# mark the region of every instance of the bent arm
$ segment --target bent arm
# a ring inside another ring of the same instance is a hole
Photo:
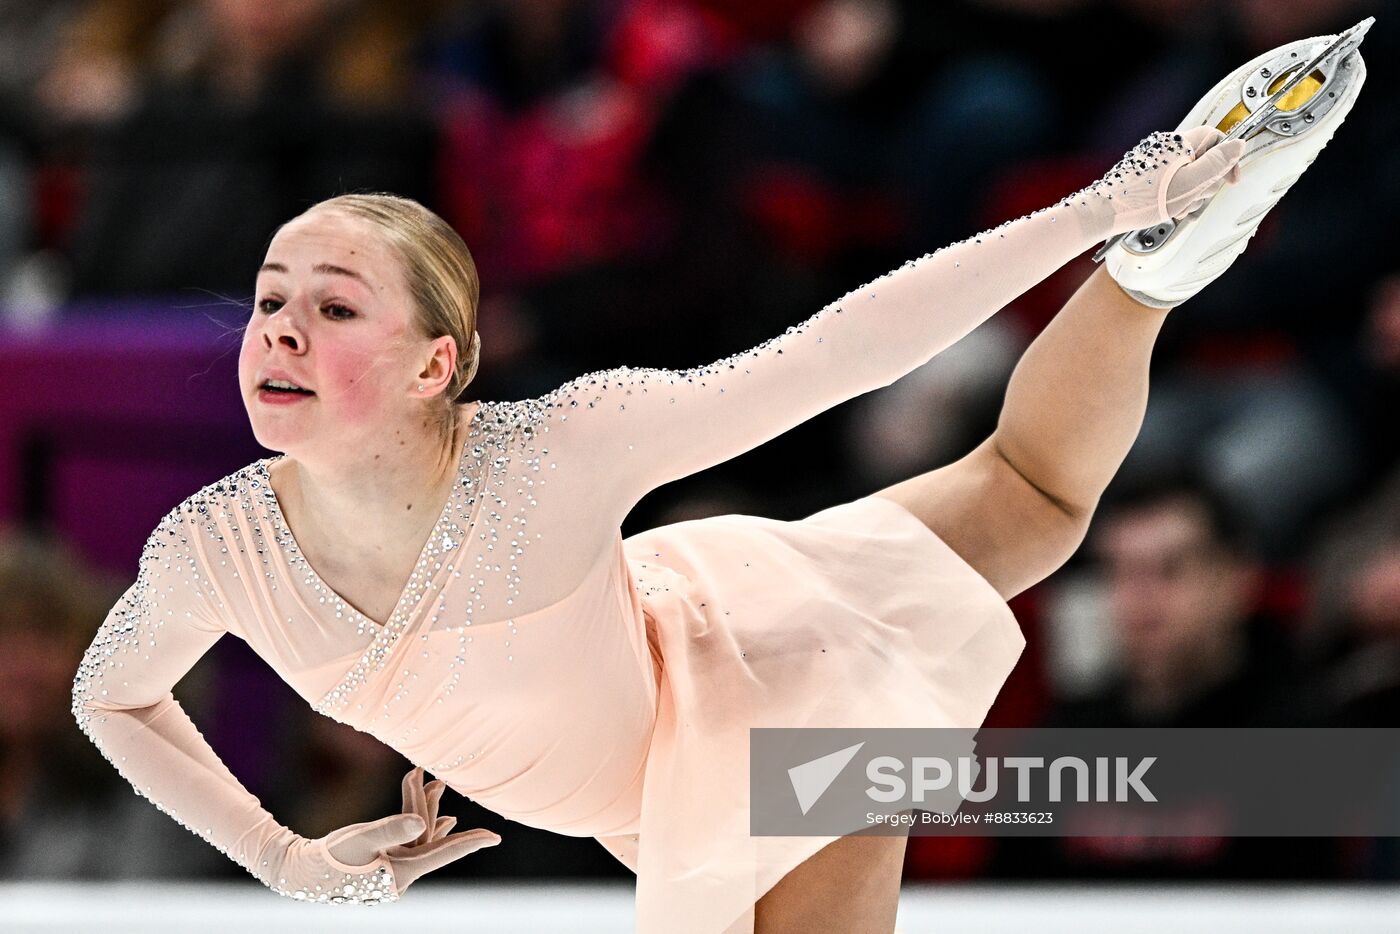
[[[222,762],[169,691],[221,635],[219,631],[201,628],[195,617],[154,621],[143,590],[150,584],[139,579],[112,610],[83,658],[73,689],[73,713],[81,729],[139,794],[265,882],[263,869],[279,860],[295,835],[277,823]]]
[[[233,860],[274,891],[300,900],[374,903],[396,897],[388,871],[377,867],[361,872],[329,863],[323,841],[306,840],[280,824],[226,767],[176,701],[170,690],[224,633],[218,601],[210,587],[207,571],[190,541],[197,531],[176,509],[163,520],[143,550],[138,578],[111,610],[82,659],[73,686],[73,714],[81,729],[140,795]]]

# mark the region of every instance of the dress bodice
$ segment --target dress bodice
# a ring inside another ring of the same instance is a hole
[[[192,498],[201,530],[195,539],[232,629],[319,712],[371,734],[478,802],[522,822],[580,836],[623,832],[635,818],[647,745],[655,718],[658,667],[617,530],[583,565],[579,549],[561,549],[530,521],[541,497],[551,497],[548,481],[535,475],[547,470],[520,420],[483,403],[469,424],[452,490],[390,618],[380,626],[329,588],[299,549],[269,481],[270,458],[253,463]],[[531,609],[518,586],[527,573],[548,592],[568,588]]]

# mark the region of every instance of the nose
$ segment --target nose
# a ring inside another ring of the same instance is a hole
[[[269,350],[275,343],[282,345],[293,353],[305,352],[306,338],[295,316],[291,311],[291,305],[288,304],[279,309],[269,318],[266,326],[263,330],[263,339]]]

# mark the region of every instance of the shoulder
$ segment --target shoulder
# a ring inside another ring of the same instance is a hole
[[[623,366],[589,372],[569,380],[548,393],[526,400],[494,405],[501,417],[496,420],[521,430],[526,436],[554,431],[593,441],[598,439],[598,430],[621,423],[615,419],[599,418],[609,413],[624,413],[631,405],[644,407],[649,395],[653,397],[664,395],[661,390],[686,382],[701,382],[720,369],[717,365],[713,368],[699,368],[683,371]]]
[[[571,379],[546,394],[511,405],[523,406],[537,418],[547,417],[557,411],[562,415],[597,408],[605,402],[626,405],[620,397],[639,392],[644,393],[653,386],[673,385],[714,375],[734,366],[733,362],[739,354],[712,365],[676,371],[651,367],[622,366],[590,372]]]
[[[536,432],[548,430],[545,424],[553,407],[554,393],[525,400],[480,402],[477,410],[466,422],[464,435],[468,445],[502,446],[514,439],[533,437]]]
[[[183,499],[164,515],[151,535],[146,547],[147,552],[194,544],[196,540],[223,542],[224,530],[247,522],[266,512],[273,493],[267,481],[267,459],[260,459],[242,467],[206,485]]]
[[[238,549],[250,522],[256,524],[256,513],[264,507],[259,498],[266,486],[263,459],[245,466],[196,490],[167,511],[147,538],[140,556],[137,579],[124,598],[126,606],[139,612],[157,612],[180,615],[191,626],[211,632],[229,631],[231,623],[223,598],[238,589],[237,563],[220,553]]]
[[[467,453],[486,463],[485,468],[500,468],[522,457],[528,461],[547,456],[559,445],[575,448],[580,444],[564,445],[567,437],[582,439],[593,436],[587,430],[586,419],[572,418],[598,403],[609,374],[615,371],[579,376],[546,394],[515,401],[482,402],[478,411],[470,420],[466,434]]]

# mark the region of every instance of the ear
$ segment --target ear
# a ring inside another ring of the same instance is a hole
[[[443,336],[435,339],[431,345],[431,354],[417,376],[415,387],[419,384],[424,386],[423,395],[432,395],[444,390],[450,382],[455,371],[458,351],[454,339],[450,336]]]

